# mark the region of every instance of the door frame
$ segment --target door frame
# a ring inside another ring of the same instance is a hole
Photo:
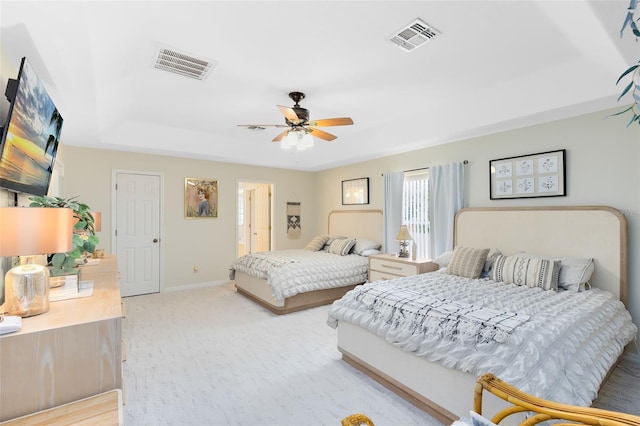
[[[159,240],[159,293],[162,293],[164,289],[164,264],[165,266],[163,245],[164,239],[164,213],[165,209],[164,184],[164,173],[155,171],[132,170],[126,169],[112,169],[111,180],[111,253],[117,253],[117,238],[115,234],[117,223],[117,211],[116,200],[117,194],[116,190],[117,174],[121,173],[124,174],[147,175],[155,176],[159,177],[159,200],[160,202],[158,215],[159,221]]]
[[[276,250],[276,244],[275,237],[276,233],[275,210],[276,184],[272,181],[253,179],[236,178],[235,217],[235,254],[237,258],[239,251],[239,247],[240,227],[238,221],[240,208],[239,207],[239,193],[241,184],[267,184],[271,186],[271,190],[270,223],[271,228],[269,237],[270,241],[270,250]]]

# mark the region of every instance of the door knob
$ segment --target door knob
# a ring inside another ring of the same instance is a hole
[[[153,241],[155,243],[157,243],[159,240],[156,238],[154,238]]]

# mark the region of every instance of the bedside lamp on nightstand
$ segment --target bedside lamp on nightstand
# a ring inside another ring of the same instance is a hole
[[[408,241],[413,239],[408,230],[407,225],[402,225],[398,234],[395,239],[400,242],[400,250],[397,257],[401,257],[405,258],[409,257],[409,253],[407,249]]]
[[[5,307],[8,314],[14,316],[27,317],[47,312],[49,308],[49,271],[46,266],[34,264],[31,256],[35,255],[65,252],[72,249],[73,210],[67,208],[42,208],[2,207],[0,211],[0,256],[26,256],[26,262],[11,269],[5,275]]]

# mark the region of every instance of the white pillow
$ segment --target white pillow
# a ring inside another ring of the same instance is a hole
[[[434,259],[434,262],[438,264],[440,268],[448,266],[453,256],[454,252],[452,249],[451,251],[447,251],[443,253],[439,256]]]
[[[376,249],[367,249],[369,250],[365,250],[358,254],[364,257],[368,257],[368,256],[380,254],[382,253],[380,250]]]
[[[567,290],[579,291],[583,284],[587,283],[590,279],[595,269],[593,258],[583,258],[570,256],[554,257],[534,254],[525,252],[514,255],[521,257],[539,257],[556,261],[560,261],[560,269],[558,287]]]
[[[362,254],[363,251],[375,249],[380,249],[381,245],[381,244],[374,241],[369,240],[365,239],[356,239],[355,241],[355,245],[353,251],[357,254]]]

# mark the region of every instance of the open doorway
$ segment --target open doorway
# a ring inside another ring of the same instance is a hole
[[[237,210],[238,214],[237,219],[237,251],[238,257],[250,253],[254,253],[268,251],[272,251],[273,209],[273,191],[274,185],[271,183],[239,181],[238,184]]]

